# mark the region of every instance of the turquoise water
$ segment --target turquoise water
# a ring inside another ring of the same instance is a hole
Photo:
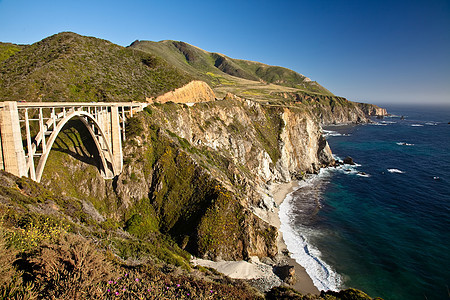
[[[281,229],[291,241],[287,241],[288,247],[298,261],[304,264],[318,287],[335,289],[353,287],[363,290],[371,296],[387,299],[449,299],[450,269],[450,127],[450,108],[386,107],[394,116],[380,120],[373,120],[378,124],[351,126],[336,126],[327,128],[327,139],[334,154],[340,157],[351,156],[358,165],[326,170],[302,183],[300,188],[286,199],[281,208],[280,216],[284,225]]]

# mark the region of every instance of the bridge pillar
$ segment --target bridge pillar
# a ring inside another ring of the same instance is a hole
[[[2,161],[3,161],[2,168],[6,171],[20,177],[27,176],[27,170],[25,154],[23,147],[20,127],[19,116],[16,102],[5,101],[0,116],[1,139]]]
[[[101,128],[102,129],[109,146],[111,146],[111,116],[109,112],[108,111],[108,107],[100,107],[99,110],[97,118]],[[103,140],[100,140],[102,147],[105,149],[107,146],[103,144]]]
[[[122,172],[123,164],[122,144],[121,137],[120,121],[119,114],[119,109],[118,105],[113,105],[111,108],[111,135],[112,151],[114,159],[116,174],[113,175],[117,175]]]

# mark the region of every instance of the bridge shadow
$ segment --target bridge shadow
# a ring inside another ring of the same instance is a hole
[[[75,159],[96,167],[99,171],[102,170],[101,157],[93,139],[85,125],[79,120],[74,119],[69,121],[63,128],[56,138],[51,151],[54,151],[67,154]]]

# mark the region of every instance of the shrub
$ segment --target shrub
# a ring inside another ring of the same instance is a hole
[[[39,286],[39,297],[45,298],[74,299],[94,298],[99,299],[104,295],[100,284],[106,281],[112,277],[112,267],[103,254],[95,249],[91,243],[82,237],[72,234],[68,234],[61,237],[54,243],[44,243],[38,250],[33,252],[21,262],[22,266],[31,266],[30,278],[35,284]]]
[[[7,247],[5,240],[6,234],[3,228],[0,226],[0,299],[32,299],[36,298],[36,293],[34,290],[34,286],[31,284],[24,285],[22,280],[22,276],[23,272],[18,271],[13,264],[16,258],[17,250],[11,247]]]
[[[62,235],[67,233],[70,228],[70,226],[61,222],[57,222],[47,218],[41,220],[38,218],[34,219],[31,217],[26,217],[21,220],[23,228],[20,228],[11,232],[10,233],[7,239],[10,245],[23,252],[28,251],[39,246],[43,242],[51,242],[56,240]]]

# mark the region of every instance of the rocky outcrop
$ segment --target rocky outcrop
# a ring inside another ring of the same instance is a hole
[[[357,105],[366,115],[371,116],[387,116],[388,114],[386,109],[384,108],[382,108],[373,104],[363,103],[356,103]]]
[[[215,99],[215,95],[213,91],[208,84],[202,81],[192,81],[184,86],[173,91],[168,92],[156,98],[147,98],[147,101],[153,103],[164,103],[168,102],[181,103],[192,103],[214,101]]]
[[[285,99],[290,100],[297,105],[304,106],[316,119],[322,125],[358,123],[364,123],[369,122],[369,116],[382,116],[387,115],[387,110],[371,104],[353,102],[341,97],[300,92],[295,93],[293,92],[284,92],[282,93],[274,93],[275,96],[280,96]]]

